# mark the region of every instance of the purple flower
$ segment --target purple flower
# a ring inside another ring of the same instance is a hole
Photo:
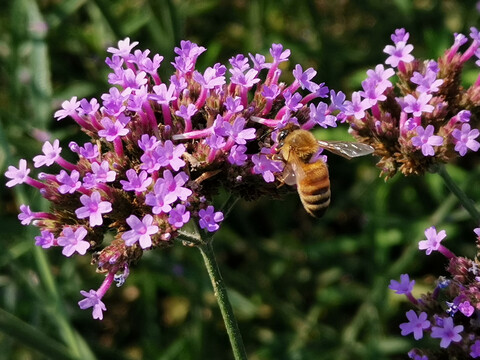
[[[216,69],[212,68],[213,67],[208,67],[205,71],[203,75],[197,71],[194,71],[193,75],[193,79],[200,84],[203,88],[208,89],[214,89],[215,87],[219,87],[225,84],[225,76],[218,75]]]
[[[417,360],[429,360],[428,356],[419,354],[417,353],[417,349],[412,349],[412,350],[407,353],[409,354],[407,354],[410,359]]]
[[[287,90],[283,92],[283,96],[285,99],[285,105],[290,111],[294,112],[300,109],[303,105],[301,102],[302,98],[301,94],[300,94],[296,92],[293,94],[288,90]]]
[[[312,92],[316,91],[318,88],[320,86],[310,80],[315,76],[317,72],[312,68],[307,69],[304,73],[302,67],[299,63],[295,67],[293,71],[293,75],[300,85],[302,89],[306,89]]]
[[[177,204],[177,206],[170,211],[168,221],[170,224],[177,228],[180,228],[189,221],[190,217],[190,212],[185,210],[186,209],[185,205],[181,204]]]
[[[147,83],[146,73],[144,71],[140,71],[136,73],[131,69],[126,69],[122,74],[122,81],[118,83],[122,85],[125,88],[138,89]]]
[[[130,45],[130,39],[131,38],[127,37],[123,40],[118,41],[118,48],[110,47],[107,48],[107,52],[108,52],[123,58],[128,58],[132,49],[139,43],[137,42],[132,42]]]
[[[429,255],[434,251],[440,250],[439,249],[441,245],[440,243],[446,236],[446,231],[442,230],[437,234],[436,228],[433,226],[425,230],[425,235],[427,239],[428,240],[423,240],[419,242],[419,250],[426,250],[426,254]]]
[[[214,134],[212,134],[205,139],[205,143],[212,149],[219,150],[217,149],[221,149],[226,146],[226,142],[225,137]]]
[[[248,63],[248,58],[246,57],[242,54],[237,54],[236,56],[229,59],[229,63],[233,66],[232,67],[241,71],[246,71],[250,67]],[[232,72],[233,73],[231,69],[230,72]]]
[[[154,136],[150,136],[147,134],[143,134],[140,140],[138,140],[138,146],[145,152],[151,152],[157,148],[157,146],[161,144],[161,142]]]
[[[372,79],[377,85],[378,86],[384,89],[385,89],[392,86],[392,84],[388,79],[393,76],[395,73],[394,69],[389,68],[385,70],[383,64],[379,64],[375,67],[375,71],[371,69],[366,72],[369,79]]]
[[[114,181],[116,177],[116,173],[114,170],[110,170],[110,167],[108,161],[104,160],[101,164],[99,164],[95,162],[91,164],[92,176],[94,179],[95,184],[96,183],[103,183],[112,182]]]
[[[198,46],[198,45],[188,40],[182,40],[180,43],[180,48],[176,47],[175,49],[174,47],[174,52],[182,57],[191,59],[191,61],[195,61],[196,58],[205,51],[206,51],[206,48],[202,46]]]
[[[219,228],[219,222],[223,221],[224,217],[223,212],[214,212],[214,207],[210,205],[205,209],[201,209],[198,214],[200,218],[199,223],[201,229],[205,229],[209,232],[216,232]]]
[[[170,204],[176,200],[176,197],[171,196],[167,197],[168,193],[168,190],[165,183],[164,179],[158,179],[155,184],[152,192],[146,193],[145,204],[152,206],[152,213],[155,214],[168,213],[171,209]]]
[[[162,167],[170,165],[174,171],[178,171],[181,167],[185,166],[185,161],[181,159],[181,157],[185,151],[185,145],[181,144],[174,146],[172,140],[167,140],[162,147],[160,144],[155,150],[155,154],[157,157],[157,163]]]
[[[255,153],[252,157],[252,162],[254,163],[253,172],[255,174],[262,174],[263,178],[264,178],[265,182],[273,182],[275,179],[274,173],[281,172],[283,165],[283,163],[279,161],[275,161],[271,160],[262,154],[259,155]]]
[[[437,74],[432,69],[427,68],[424,76],[416,70],[411,78],[411,82],[418,85],[416,91],[423,93],[433,93],[438,91],[441,84],[443,84],[443,80],[436,78]]]
[[[106,306],[101,300],[102,296],[99,296],[95,290],[92,289],[87,292],[81,289],[80,293],[86,298],[78,302],[79,307],[83,310],[88,308],[93,307],[93,319],[97,319],[102,320],[103,318],[103,311],[106,311]]]
[[[362,82],[362,86],[363,90],[359,92],[362,97],[369,102],[370,106],[377,104],[377,102],[386,100],[386,96],[383,94],[386,88],[382,85],[381,87],[374,79],[368,78]]]
[[[231,69],[231,71],[233,70],[232,76],[230,80],[232,84],[236,84],[242,86],[246,88],[251,88],[252,86],[260,81],[260,79],[256,77],[258,73],[258,71],[254,69],[250,69],[245,73],[239,70],[234,68],[235,69]]]
[[[280,93],[281,91],[277,84],[273,84],[269,86],[265,85],[264,85],[262,89],[262,97],[263,95],[266,99],[270,99],[272,100],[276,98]]]
[[[404,42],[408,41],[409,37],[409,33],[404,30],[406,29],[402,28],[398,28],[400,29],[396,29],[394,34],[390,35],[392,40],[395,44],[399,42]]]
[[[288,61],[288,57],[289,57],[291,53],[289,49],[283,50],[283,45],[281,44],[272,44],[272,46],[270,50],[270,53],[272,56],[275,64],[276,62],[277,64],[281,62]]]
[[[188,104],[188,106],[182,105],[180,105],[180,109],[175,112],[175,115],[182,117],[184,119],[189,119],[194,115],[196,114],[197,110],[196,106],[193,104]]]
[[[243,166],[246,162],[248,158],[248,157],[245,153],[247,149],[246,146],[242,145],[233,145],[230,151],[230,153],[227,159],[232,164],[239,166]]]
[[[393,280],[390,281],[389,289],[393,290],[397,294],[408,294],[412,291],[415,284],[415,280],[410,281],[409,276],[408,274],[401,274],[400,277],[400,282]]]
[[[232,113],[236,113],[241,112],[244,108],[244,107],[241,103],[241,98],[239,97],[235,97],[229,96],[226,98],[225,105],[226,110]]]
[[[120,180],[122,187],[125,191],[131,191],[142,192],[146,191],[148,187],[153,181],[151,177],[148,177],[147,171],[141,171],[138,175],[134,169],[128,169],[125,174],[126,174],[128,180]]]
[[[371,102],[367,99],[361,99],[360,92],[352,92],[352,101],[345,101],[345,114],[349,116],[353,116],[357,119],[363,119],[365,116],[365,111],[371,107]]]
[[[62,149],[59,145],[59,139],[55,139],[52,145],[48,140],[43,144],[42,149],[44,155],[38,155],[33,158],[34,162],[34,167],[49,166],[53,164],[58,158]]]
[[[403,336],[413,333],[415,340],[420,340],[423,336],[423,330],[430,328],[430,322],[427,318],[427,313],[421,312],[418,316],[414,310],[409,310],[406,314],[407,318],[409,321],[405,323],[400,324],[401,334]]]
[[[466,300],[458,305],[458,309],[461,313],[467,317],[470,317],[474,312],[475,308],[471,305],[469,301]]]
[[[112,206],[110,202],[106,201],[101,201],[101,196],[99,192],[95,191],[90,195],[92,196],[82,195],[80,198],[81,203],[85,206],[79,208],[75,210],[75,213],[79,219],[87,218],[88,216],[90,225],[92,227],[103,224],[102,214],[107,213],[112,211]]]
[[[46,230],[42,230],[40,236],[35,236],[35,244],[36,246],[40,246],[45,249],[55,245],[55,240],[54,236],[51,232]]]
[[[222,128],[217,131],[223,136],[230,136],[237,144],[242,145],[246,144],[246,140],[250,140],[255,138],[255,128],[250,128],[244,129],[246,122],[245,118],[241,117],[237,117],[232,125],[228,122],[223,122]]]
[[[126,246],[133,246],[137,241],[143,250],[152,246],[151,236],[157,233],[159,229],[157,225],[152,225],[154,220],[152,215],[146,214],[141,221],[136,215],[130,215],[126,220],[127,224],[131,227],[132,230],[123,233],[122,238],[125,242]]]
[[[62,119],[68,116],[72,116],[77,115],[77,110],[81,104],[79,100],[78,102],[76,95],[69,100],[63,101],[61,105],[63,110],[59,110],[55,112],[54,116],[57,120],[57,121]]]
[[[13,166],[10,165],[5,173],[5,176],[11,180],[6,183],[7,188],[8,187],[12,187],[16,185],[21,184],[27,181],[28,175],[30,171],[31,170],[27,168],[27,163],[25,159],[20,159],[18,169]]]
[[[130,95],[131,91],[130,89],[126,89],[121,92],[115,87],[109,89],[109,93],[103,94],[101,97],[103,101],[103,106],[106,113],[107,114],[113,117],[120,116],[126,108],[125,104],[128,99]]]
[[[66,257],[70,257],[74,252],[78,252],[80,255],[84,255],[90,246],[90,242],[83,240],[87,234],[87,230],[83,227],[78,227],[74,232],[72,227],[67,226],[63,228],[62,235],[58,237],[57,242],[59,246],[63,246],[62,254],[66,256]]]
[[[383,51],[390,56],[386,59],[385,63],[393,67],[397,67],[400,62],[409,63],[415,59],[410,53],[413,49],[413,45],[405,43],[407,41],[398,41],[395,46],[389,45],[386,46]]]
[[[463,331],[464,327],[461,325],[454,326],[453,319],[454,318],[448,317],[443,319],[441,326],[432,326],[432,330],[431,337],[434,338],[441,338],[440,347],[443,348],[447,348],[451,342],[458,342],[462,340],[462,338],[459,334]]]
[[[309,116],[310,120],[312,120],[317,124],[325,128],[328,126],[324,123],[326,118],[326,114],[328,110],[328,108],[327,104],[323,102],[319,102],[317,106],[314,105],[316,104],[310,104],[309,107],[310,113],[309,111]]]
[[[452,135],[456,141],[455,144],[455,149],[461,156],[465,155],[468,149],[470,149],[473,151],[477,151],[480,147],[480,143],[475,140],[479,135],[479,129],[471,129],[471,126],[467,123],[463,123],[460,131],[459,129],[453,129]]]
[[[107,141],[111,142],[115,140],[116,138],[124,136],[129,133],[129,129],[125,128],[125,124],[118,120],[114,122],[109,118],[106,117],[101,120],[101,123],[104,129],[98,131],[98,135],[105,138]]]
[[[79,154],[89,160],[93,160],[98,158],[99,156],[99,152],[98,145],[90,143],[85,143],[83,147],[78,147]]]
[[[265,56],[261,54],[255,54],[255,56],[250,53],[249,52],[249,56],[252,61],[254,66],[253,66],[255,70],[259,71],[266,68],[270,68],[271,67],[271,63],[266,63]]]
[[[435,156],[435,151],[433,146],[441,146],[443,143],[443,137],[435,135],[433,135],[435,129],[434,129],[433,125],[429,124],[425,129],[420,125],[416,127],[417,136],[412,137],[411,141],[413,146],[420,147],[424,156]]]
[[[471,346],[470,351],[471,349],[470,355],[472,358],[476,358],[480,357],[480,340],[476,340],[474,344]]]
[[[60,174],[56,176],[57,181],[61,184],[58,188],[59,194],[64,194],[68,193],[72,194],[82,186],[81,182],[79,181],[80,173],[76,170],[72,170],[70,175],[64,170],[60,170]]]
[[[166,85],[163,83],[159,85],[153,86],[153,91],[156,93],[149,96],[150,99],[155,100],[160,104],[164,105],[168,105],[169,103],[177,98],[174,94],[175,88],[174,84],[170,84],[169,88],[167,89]]]
[[[414,117],[419,117],[424,112],[430,113],[434,110],[433,106],[428,104],[432,97],[432,94],[422,93],[416,98],[410,94],[406,95],[404,99],[404,103],[403,110],[407,113],[412,113]]]
[[[30,206],[22,204],[21,206],[20,204],[20,214],[18,215],[18,219],[21,220],[21,224],[24,225],[29,225],[34,218],[35,220],[35,213],[31,211]]]
[[[181,172],[173,176],[170,170],[165,170],[163,173],[163,178],[157,179],[157,184],[159,181],[164,183],[166,192],[165,198],[168,203],[172,203],[178,199],[182,201],[186,201],[188,197],[192,194],[192,190],[183,186],[188,180],[188,176],[185,172]]]

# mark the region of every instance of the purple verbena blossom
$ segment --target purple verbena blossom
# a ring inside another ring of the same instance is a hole
[[[404,106],[403,110],[407,113],[411,113],[412,115],[417,117],[422,115],[423,112],[430,113],[434,110],[434,107],[428,103],[431,99],[433,95],[425,93],[420,93],[417,99],[413,95],[409,94],[404,98]]]
[[[476,340],[474,344],[471,346],[470,351],[471,349],[470,356],[473,358],[479,358],[480,356],[480,340]]]
[[[57,241],[58,245],[63,247],[62,254],[69,258],[75,252],[79,253],[80,255],[84,255],[90,246],[88,241],[83,240],[87,234],[87,230],[83,227],[79,227],[74,230],[72,227],[67,226],[63,228],[62,234],[58,237]]]
[[[46,141],[42,147],[42,152],[43,150],[44,155],[38,155],[33,158],[34,162],[34,167],[36,168],[44,166],[49,166],[53,164],[58,158],[62,149],[59,145],[59,139],[55,139],[52,145],[49,141]]]
[[[442,319],[442,324],[438,326],[432,326],[432,330],[431,337],[434,338],[441,338],[440,347],[442,348],[446,348],[453,342],[457,342],[461,341],[462,337],[460,335],[464,328],[463,325],[454,326],[453,319],[454,318],[448,317]]]
[[[441,241],[446,237],[446,231],[442,230],[437,234],[436,228],[433,226],[425,230],[425,235],[427,239],[419,242],[419,250],[426,250],[426,254],[429,255],[434,251],[439,251],[446,256],[450,258],[454,256],[448,249],[441,245]]]
[[[471,126],[467,123],[463,123],[461,129],[453,129],[452,135],[456,141],[455,144],[455,150],[463,157],[469,149],[473,151],[477,151],[480,147],[480,143],[475,140],[479,135],[480,133],[478,129],[471,129]]]
[[[384,52],[389,55],[390,55],[385,62],[387,64],[393,67],[397,67],[400,62],[409,63],[415,59],[410,53],[413,49],[413,45],[408,44],[404,41],[399,41],[394,45],[396,46],[388,45],[384,48]]]
[[[56,245],[56,240],[51,232],[46,230],[42,230],[40,236],[35,236],[35,244],[36,246],[40,246],[45,249],[50,247]]]
[[[138,175],[134,169],[128,169],[125,174],[126,174],[128,180],[120,180],[123,190],[128,191],[145,192],[152,182],[154,180],[150,177],[148,177],[147,171],[141,171]]]
[[[102,201],[100,193],[98,191],[94,191],[91,195],[92,196],[84,195],[80,196],[80,202],[84,205],[75,211],[76,216],[80,219],[89,218],[89,223],[91,227],[103,224],[103,219],[102,214],[112,212],[112,204],[107,201]]]
[[[72,170],[71,174],[68,174],[63,168],[56,177],[57,181],[61,184],[58,188],[59,194],[68,194],[66,193],[72,194],[80,188],[82,184],[79,180],[81,174],[76,170]]]
[[[409,310],[406,314],[408,321],[407,323],[403,323],[399,326],[401,330],[401,335],[405,336],[411,333],[413,333],[415,340],[420,340],[423,336],[423,330],[430,328],[430,322],[427,318],[427,313],[421,312],[418,316],[415,311]]]
[[[136,215],[130,215],[126,220],[127,223],[132,229],[123,233],[122,238],[125,242],[126,246],[131,246],[138,242],[141,248],[144,249],[151,247],[152,245],[151,235],[157,234],[158,230],[158,226],[153,224],[154,219],[150,214],[146,214],[141,221]]]
[[[399,282],[395,280],[391,280],[390,283],[389,288],[394,291],[395,291],[396,294],[406,294],[411,293],[415,284],[415,280],[410,280],[409,275],[407,274],[401,274],[400,277],[400,282]]]
[[[26,182],[31,169],[27,168],[27,163],[25,159],[20,159],[18,169],[13,166],[10,165],[5,173],[5,176],[11,180],[6,183],[7,188],[8,187],[12,187],[16,185]]]
[[[199,224],[201,229],[204,229],[209,232],[216,232],[219,228],[219,223],[224,220],[224,216],[222,212],[215,212],[214,207],[210,205],[205,209],[201,209],[199,212]]]
[[[435,151],[433,146],[441,146],[443,143],[443,137],[437,135],[433,135],[435,130],[433,125],[428,125],[425,129],[420,125],[415,128],[417,135],[411,138],[411,142],[412,140],[412,145],[417,147],[421,147],[422,154],[425,156],[435,156]]]
[[[177,204],[175,208],[174,208],[170,211],[169,216],[168,222],[172,225],[177,228],[181,228],[182,227],[190,220],[190,212],[186,210],[186,209],[185,205],[181,204]]]
[[[101,301],[101,297],[99,297],[96,291],[92,289],[87,292],[83,290],[79,292],[86,298],[78,302],[79,307],[83,310],[88,308],[93,307],[93,319],[97,319],[102,320],[103,318],[103,311],[106,311],[106,305]]]

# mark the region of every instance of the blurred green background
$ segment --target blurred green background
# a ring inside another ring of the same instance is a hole
[[[73,96],[95,98],[108,91],[106,49],[127,36],[141,45],[137,46],[165,56],[160,73],[167,79],[172,71],[173,48],[186,38],[208,48],[198,61],[199,69],[241,53],[267,53],[272,43],[281,43],[293,52],[283,78],[287,82],[296,63],[317,69],[316,81],[348,94],[358,89],[367,69],[385,61],[384,46],[391,43],[390,35],[398,26],[408,29],[416,58],[436,58],[452,43],[452,32],[469,33],[469,27],[480,25],[475,1],[407,0],[386,1],[210,0],[202,1],[134,0],[4,0],[0,2],[0,172],[40,153],[42,142],[49,137],[67,141],[81,136],[71,121],[56,122],[52,116],[63,101]],[[394,295],[387,287],[390,280],[408,272],[417,280],[416,294],[432,290],[436,276],[444,275],[445,259],[437,253],[428,257],[416,249],[425,229],[433,224],[448,231],[447,246],[459,255],[475,255],[473,224],[436,174],[407,178],[398,175],[386,183],[379,178],[374,159],[364,158],[350,162],[332,155],[329,160],[333,193],[331,207],[322,220],[310,218],[303,210],[295,193],[283,200],[262,199],[254,202],[239,202],[216,236],[214,245],[250,359],[406,359],[406,352],[418,344],[411,337],[402,338],[398,327],[409,307],[402,296]],[[82,353],[81,359],[232,359],[229,343],[199,251],[179,245],[163,251],[150,252],[139,261],[123,288],[112,288],[103,299],[108,309],[102,322],[91,319],[91,311],[78,309],[79,291],[98,287],[104,277],[96,273],[87,256],[65,259],[58,249],[41,250],[34,246],[35,227],[22,227],[17,219],[19,204],[28,203],[36,211],[48,206],[37,193],[26,186],[7,189],[4,176],[0,177],[0,359],[66,359],[69,352]],[[474,186],[480,173],[476,154],[448,166],[451,174],[473,199],[480,199],[480,190]],[[348,139],[347,128],[343,126],[316,135],[335,139]],[[425,340],[421,346],[439,346],[435,341]]]

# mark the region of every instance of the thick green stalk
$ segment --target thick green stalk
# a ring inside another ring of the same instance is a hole
[[[226,328],[230,340],[235,360],[246,360],[247,357],[243,342],[233,310],[228,297],[227,290],[218,267],[213,250],[211,239],[198,247],[200,250],[212,284],[217,301],[221,311]]]
[[[480,213],[476,208],[474,202],[470,199],[467,196],[463,191],[454,181],[450,176],[446,170],[445,166],[439,166],[437,171],[444,181],[444,182],[447,187],[458,199],[462,205],[467,211],[476,223],[477,225],[480,224]]]

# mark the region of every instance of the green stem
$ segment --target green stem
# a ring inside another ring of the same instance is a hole
[[[247,357],[240,332],[238,326],[232,307],[228,298],[227,290],[221,275],[214,254],[211,239],[206,241],[202,246],[197,246],[200,250],[211,281],[218,304],[220,308],[233,351],[234,357],[237,360],[246,360]]]
[[[445,166],[440,166],[437,172],[443,179],[447,187],[458,199],[462,205],[467,211],[474,220],[478,226],[480,223],[480,213],[476,208],[473,201],[469,199],[462,189],[460,189],[448,173]]]

